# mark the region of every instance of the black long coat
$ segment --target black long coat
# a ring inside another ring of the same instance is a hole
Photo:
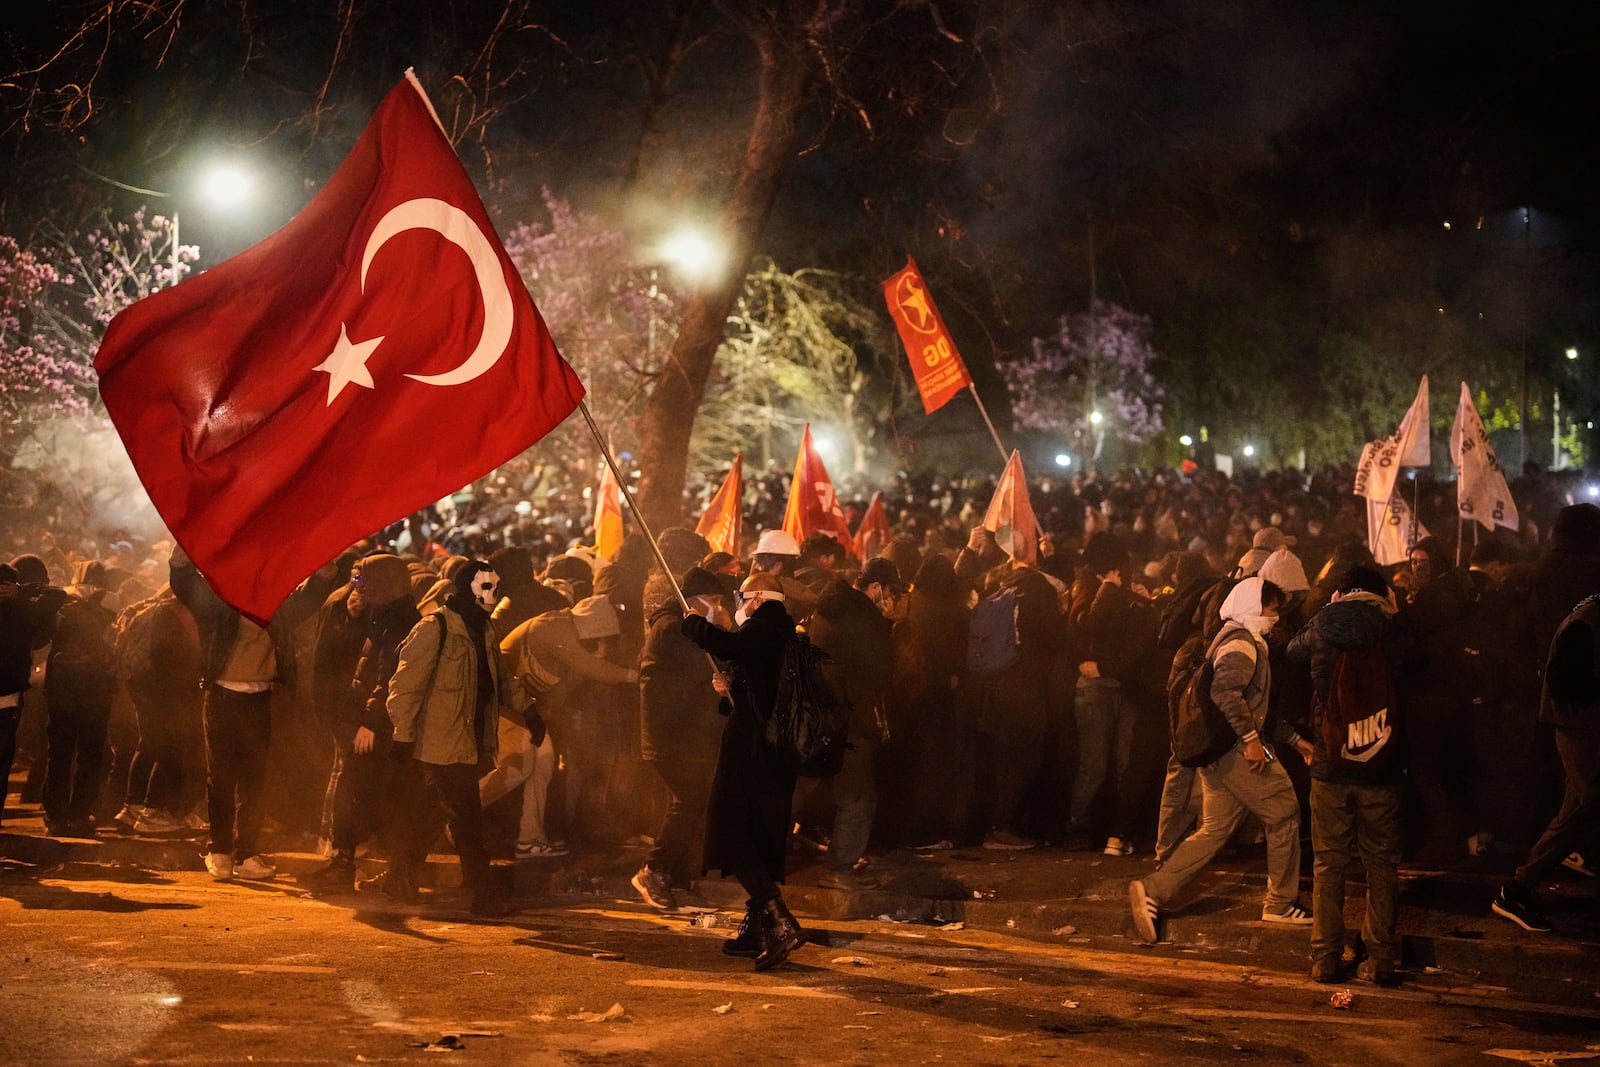
[[[797,778],[769,750],[761,738],[762,725],[775,702],[785,640],[794,634],[794,623],[781,602],[767,601],[736,631],[725,631],[694,614],[684,616],[682,632],[698,646],[733,668],[733,709],[724,727],[708,807],[702,869],[719,871],[724,877],[746,870],[764,870],[776,882],[784,881],[788,839],[792,824],[792,798]]]

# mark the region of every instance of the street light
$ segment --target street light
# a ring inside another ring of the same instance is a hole
[[[246,171],[231,164],[212,164],[204,169],[194,184],[211,207],[223,210],[231,210],[249,201],[254,193],[254,181]],[[180,275],[180,221],[178,205],[179,194],[131,185],[98,173],[80,164],[78,168],[99,181],[138,195],[173,200],[170,266],[173,286],[178,283]]]
[[[682,229],[671,235],[660,245],[660,256],[693,282],[708,280],[722,267],[723,253],[716,243],[702,231],[691,229]]]
[[[1186,448],[1193,446],[1193,439],[1191,435],[1187,434],[1183,434],[1178,438],[1180,445]]]
[[[1254,457],[1256,451],[1254,446],[1250,444],[1244,444],[1242,451],[1243,455],[1248,458]]]

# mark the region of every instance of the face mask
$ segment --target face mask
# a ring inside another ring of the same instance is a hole
[[[1239,622],[1257,636],[1263,636],[1272,630],[1278,621],[1277,616],[1252,615],[1242,617]]]
[[[734,621],[736,626],[741,626],[749,619],[749,609],[742,604],[736,611],[734,615]]]
[[[496,605],[499,599],[497,591],[500,579],[497,573],[491,570],[482,570],[473,576],[470,586],[471,592],[476,603],[486,612],[491,611]]]

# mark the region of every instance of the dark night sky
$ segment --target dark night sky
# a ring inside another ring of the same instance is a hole
[[[1156,314],[1182,294],[1210,300],[1206,287],[1290,285],[1348,235],[1401,242],[1397,257],[1426,260],[1438,298],[1489,309],[1497,262],[1524,237],[1552,251],[1548,308],[1567,334],[1594,329],[1597,127],[1600,15],[1591,3],[1304,2],[1159,0],[1147,3],[939,4],[945,26],[968,43],[958,48],[936,38],[922,5],[897,14],[857,49],[848,84],[877,119],[870,134],[845,110],[814,109],[804,130],[808,150],[793,166],[761,247],[785,266],[827,266],[881,278],[914,252],[949,298],[959,332],[1012,350],[1088,297],[1090,218],[1101,294]],[[22,231],[73,159],[155,186],[176,179],[194,143],[231,140],[269,167],[281,220],[336,165],[376,100],[413,62],[438,99],[449,61],[436,44],[480,7],[397,1],[364,9],[355,44],[330,86],[330,108],[313,135],[304,106],[328,70],[327,5],[257,2],[248,9],[264,21],[245,65],[234,3],[188,12],[182,42],[159,68],[136,46],[117,54],[98,116],[75,143],[47,131],[10,138],[1,224]],[[675,85],[637,186],[624,193],[620,177],[638,136],[643,91],[625,46],[659,32],[662,6],[614,3],[533,6],[552,32],[521,39],[530,72],[518,100],[489,131],[494,199],[515,219],[543,185],[652,239],[674,218],[713,218],[732,179],[755,98],[753,50],[736,34],[717,35],[691,55]],[[7,65],[22,65],[56,34],[69,5],[10,5],[0,15]],[[197,217],[192,235],[222,250],[259,235]],[[905,107],[907,85],[936,102],[925,109]],[[1532,232],[1521,232],[1521,205],[1537,209]],[[468,145],[462,155],[483,174],[484,155]],[[929,60],[954,73],[944,86]]]

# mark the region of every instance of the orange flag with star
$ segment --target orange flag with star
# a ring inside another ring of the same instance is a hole
[[[954,345],[914,260],[908,255],[906,266],[883,283],[886,302],[904,344],[926,413],[932,414],[973,381]]]

